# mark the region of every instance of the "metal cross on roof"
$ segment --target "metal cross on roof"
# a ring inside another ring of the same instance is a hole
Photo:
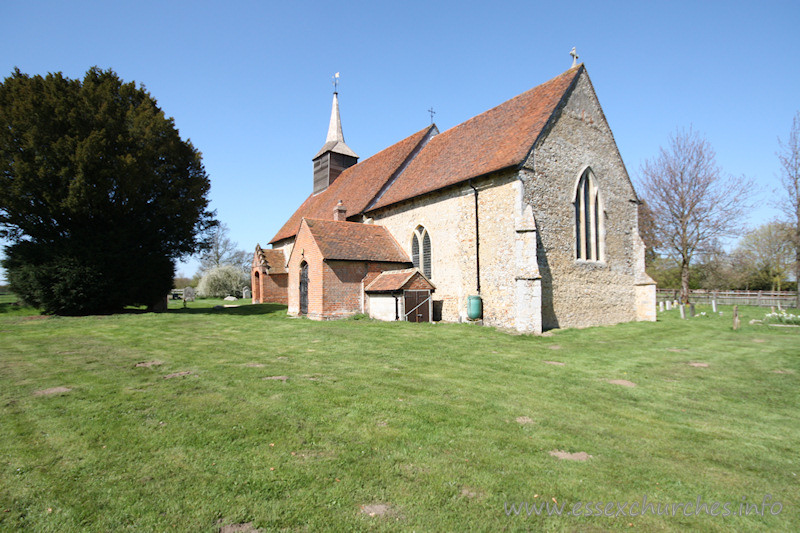
[[[334,93],[338,93],[338,86],[340,74],[338,71],[333,77],[333,81],[332,82],[334,86]]]
[[[428,111],[430,113],[431,119],[431,124],[435,123],[433,118],[436,113],[433,108],[432,106]]]
[[[573,59],[572,67],[575,67],[577,64],[577,60],[579,57],[579,56],[576,52],[576,47],[573,47],[570,53]]]

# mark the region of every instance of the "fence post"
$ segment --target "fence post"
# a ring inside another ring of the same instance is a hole
[[[693,317],[695,316],[695,305],[693,302],[689,304],[690,306],[690,316]]]
[[[760,290],[758,291],[757,302],[757,306],[761,306],[762,304],[762,291]]]

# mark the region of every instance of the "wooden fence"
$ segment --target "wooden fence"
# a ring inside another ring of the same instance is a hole
[[[797,293],[784,291],[720,291],[690,290],[689,301],[699,304],[709,304],[715,299],[718,305],[742,305],[768,307],[797,308]],[[657,289],[657,301],[668,301],[679,300],[680,291],[676,289]]]

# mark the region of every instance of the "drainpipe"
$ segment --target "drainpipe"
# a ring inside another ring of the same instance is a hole
[[[395,321],[399,321],[399,299],[397,295],[394,295],[395,303]]]
[[[474,190],[475,210],[475,225],[476,247],[476,285],[478,296],[481,292],[480,277],[480,245],[479,228],[478,205],[478,190],[473,185],[471,180],[469,180],[469,186]]]

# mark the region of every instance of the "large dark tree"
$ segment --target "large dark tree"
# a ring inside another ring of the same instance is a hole
[[[175,260],[198,250],[215,221],[207,209],[210,184],[198,151],[180,137],[172,119],[166,117],[153,97],[142,87],[122,82],[114,71],[91,68],[81,82],[56,74],[30,76],[17,70],[0,85],[0,234],[9,242],[3,262],[12,290],[31,304],[53,314],[83,314],[118,311],[127,305],[156,305],[172,287]]]

